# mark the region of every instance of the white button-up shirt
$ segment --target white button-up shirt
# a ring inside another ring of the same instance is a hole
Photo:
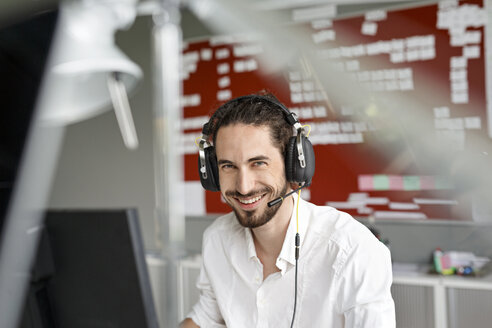
[[[377,240],[367,228],[347,214],[326,206],[318,206],[301,200],[299,206],[299,232],[301,237],[300,254],[298,262],[298,296],[294,327],[354,327],[378,328],[395,327],[395,310],[390,290],[392,279],[390,253],[386,246]],[[294,209],[282,248],[276,263],[280,271],[272,274],[263,281],[263,267],[256,253],[251,230],[240,225],[232,212],[219,218],[204,232],[202,255],[203,261],[197,285],[201,292],[199,300],[188,315],[199,327],[249,327],[290,327],[294,306],[296,212],[294,203]]]

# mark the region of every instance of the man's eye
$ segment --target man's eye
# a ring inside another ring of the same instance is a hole
[[[233,165],[231,164],[224,164],[220,167],[223,169],[229,169],[233,168]]]
[[[256,161],[258,162],[254,162],[254,166],[259,167],[267,165],[267,163],[263,161]]]

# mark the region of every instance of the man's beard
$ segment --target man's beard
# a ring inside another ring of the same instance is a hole
[[[266,207],[263,213],[257,213],[259,209],[252,211],[241,211],[237,209],[229,204],[233,210],[239,223],[244,227],[251,228],[256,228],[261,226],[269,222],[275,215],[279,209],[282,203],[280,203],[271,207]],[[262,194],[271,190],[272,189],[267,189],[258,191],[254,191],[245,195],[241,195],[234,192],[226,192],[226,196],[237,197],[241,196],[244,197],[250,197],[256,195]],[[286,194],[288,187],[288,183],[286,181],[281,191],[274,195],[273,200]]]

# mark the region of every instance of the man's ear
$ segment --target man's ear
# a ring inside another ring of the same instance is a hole
[[[293,191],[294,190],[300,187],[300,184],[298,183],[290,183],[290,187]]]

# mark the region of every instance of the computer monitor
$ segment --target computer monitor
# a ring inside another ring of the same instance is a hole
[[[127,328],[158,328],[158,323],[153,300],[136,210],[112,210],[49,210],[46,216],[45,231],[42,236],[35,265],[32,272],[31,284],[20,328],[59,328],[63,327],[80,328],[100,328],[104,327]]]
[[[34,115],[44,73],[54,34],[58,16],[58,10],[37,7],[36,9],[26,10],[22,12],[15,12],[8,16],[4,13],[0,16],[0,92],[1,97],[0,124],[0,233],[4,227],[4,222],[18,176],[21,160],[24,155],[25,147]]]

